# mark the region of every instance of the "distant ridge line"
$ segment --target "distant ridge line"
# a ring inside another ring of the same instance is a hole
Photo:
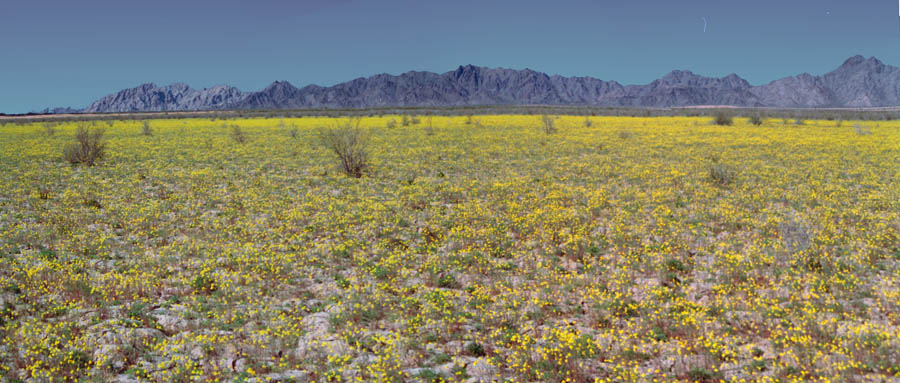
[[[718,78],[701,76],[688,71],[676,70],[646,85],[623,85],[615,81],[605,81],[590,77],[567,77],[546,74],[528,69],[519,70],[466,65],[445,73],[412,71],[397,75],[382,74],[356,79],[327,87],[312,85],[298,88],[286,81],[276,81],[261,91],[245,92],[226,84],[198,90],[181,83],[164,86],[148,83],[103,97],[83,109],[62,108],[46,109],[41,113],[49,114],[189,111],[412,107],[519,105],[668,108],[695,107],[745,107],[843,109],[896,108],[899,103],[897,91],[900,86],[900,68],[885,64],[873,57],[867,58],[857,55],[848,59],[836,69],[823,75],[815,76],[806,73],[755,86],[735,74]]]

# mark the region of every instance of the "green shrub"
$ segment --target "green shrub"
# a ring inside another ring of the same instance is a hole
[[[486,354],[484,347],[480,343],[476,342],[471,342],[466,344],[465,348],[467,353],[472,356],[479,357],[485,356]]]

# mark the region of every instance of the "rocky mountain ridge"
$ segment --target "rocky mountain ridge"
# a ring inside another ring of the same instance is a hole
[[[422,106],[513,105],[576,105],[622,107],[675,107],[705,105],[723,105],[749,107],[819,108],[834,107],[881,107],[898,105],[898,92],[900,68],[887,65],[873,57],[853,56],[833,71],[819,76],[804,74],[775,80],[767,84],[755,86],[735,74],[719,78],[701,76],[688,71],[676,70],[646,85],[623,85],[614,81],[606,81],[590,77],[567,77],[546,74],[528,69],[519,70],[466,65],[442,74],[416,71],[395,75],[382,74],[353,80],[327,87],[311,85],[299,89],[286,81],[276,81],[261,91],[243,92],[234,87],[223,85],[197,91],[181,82],[161,87],[151,83],[123,90],[99,99],[84,109],[56,108],[47,111],[95,113],[251,109],[354,108]]]

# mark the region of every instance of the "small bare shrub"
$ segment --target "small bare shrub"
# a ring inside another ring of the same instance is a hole
[[[805,121],[803,118],[799,117],[798,116],[795,120],[795,125],[796,125],[800,126],[805,125]]]
[[[467,125],[471,125],[473,122],[473,116],[471,115],[467,115],[466,117],[465,124]]]
[[[779,225],[778,230],[781,237],[784,248],[788,256],[807,250],[811,245],[810,228],[797,212],[791,211]],[[786,263],[790,258],[778,259],[782,263]]]
[[[557,128],[555,126],[555,117],[545,115],[541,115],[542,128],[545,134],[553,134],[557,132]]]
[[[86,125],[81,125],[77,127],[75,136],[76,142],[68,144],[63,150],[63,156],[70,164],[83,164],[89,166],[94,166],[104,156],[106,144],[103,141],[104,129],[100,128],[89,129]]]
[[[719,162],[719,156],[715,154],[708,157],[711,163],[709,167],[708,176],[711,182],[719,186],[726,186],[734,183],[738,175],[737,171],[734,167]]]
[[[401,125],[404,127],[406,127],[410,125],[410,120],[408,116],[407,115],[403,115],[401,121]]]
[[[412,116],[414,117],[411,117],[411,122],[413,125],[417,125],[420,124],[421,120],[420,117],[416,116]]]
[[[428,124],[425,129],[426,135],[431,136],[435,135],[434,134],[434,132],[432,118],[430,115],[428,118]]]
[[[46,136],[51,137],[56,134],[56,128],[55,124],[49,123],[50,122],[42,124]]]
[[[859,124],[854,124],[854,128],[855,132],[859,135],[863,135],[863,136],[871,134],[871,130],[867,127]]]
[[[758,115],[752,115],[749,119],[749,123],[755,126],[759,126],[763,124],[763,120],[762,116]]]
[[[718,112],[715,116],[713,121],[714,125],[723,126],[731,126],[733,123],[733,118],[730,114],[723,112]]]
[[[397,123],[395,119],[391,119],[387,124],[386,126],[388,129],[392,129],[396,127],[397,125]]]
[[[368,168],[370,152],[368,136],[360,129],[360,119],[354,119],[349,121],[343,125],[337,127],[320,130],[320,138],[324,146],[334,152],[338,157],[341,163],[342,170],[349,176],[357,178],[362,177],[364,171]]]
[[[233,140],[237,143],[242,145],[248,142],[249,138],[245,132],[237,125],[232,125],[230,135]]]
[[[298,138],[299,136],[299,132],[296,126],[292,126],[290,130],[289,131],[289,136],[294,139]]]
[[[149,122],[150,121],[143,121],[141,131],[142,135],[147,136],[152,136],[153,132],[153,130]]]
[[[633,133],[631,131],[627,130],[620,130],[617,135],[620,139],[625,140],[629,139],[633,137]]]
[[[584,124],[584,126],[588,128],[592,126],[592,119],[591,121],[590,117],[585,117]]]

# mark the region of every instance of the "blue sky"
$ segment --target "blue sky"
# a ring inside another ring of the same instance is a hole
[[[313,0],[309,1],[239,0],[142,0],[4,0],[0,5],[0,112],[21,113],[56,106],[83,107],[106,94],[147,82],[162,84],[185,82],[197,89],[225,83],[247,90],[259,90],[275,80],[286,80],[298,86],[310,84],[328,85],[378,73],[398,74],[410,70],[449,71],[463,64],[522,69],[529,68],[553,74],[590,76],[629,84],[646,83],[674,69],[687,69],[703,75],[720,76],[735,72],[755,84],[805,72],[819,74],[832,70],[852,55],[875,56],[889,64],[900,65],[900,21],[895,0],[663,0],[572,0],[544,1],[514,0],[444,1],[408,0]],[[703,17],[708,20],[707,32],[703,32]]]

